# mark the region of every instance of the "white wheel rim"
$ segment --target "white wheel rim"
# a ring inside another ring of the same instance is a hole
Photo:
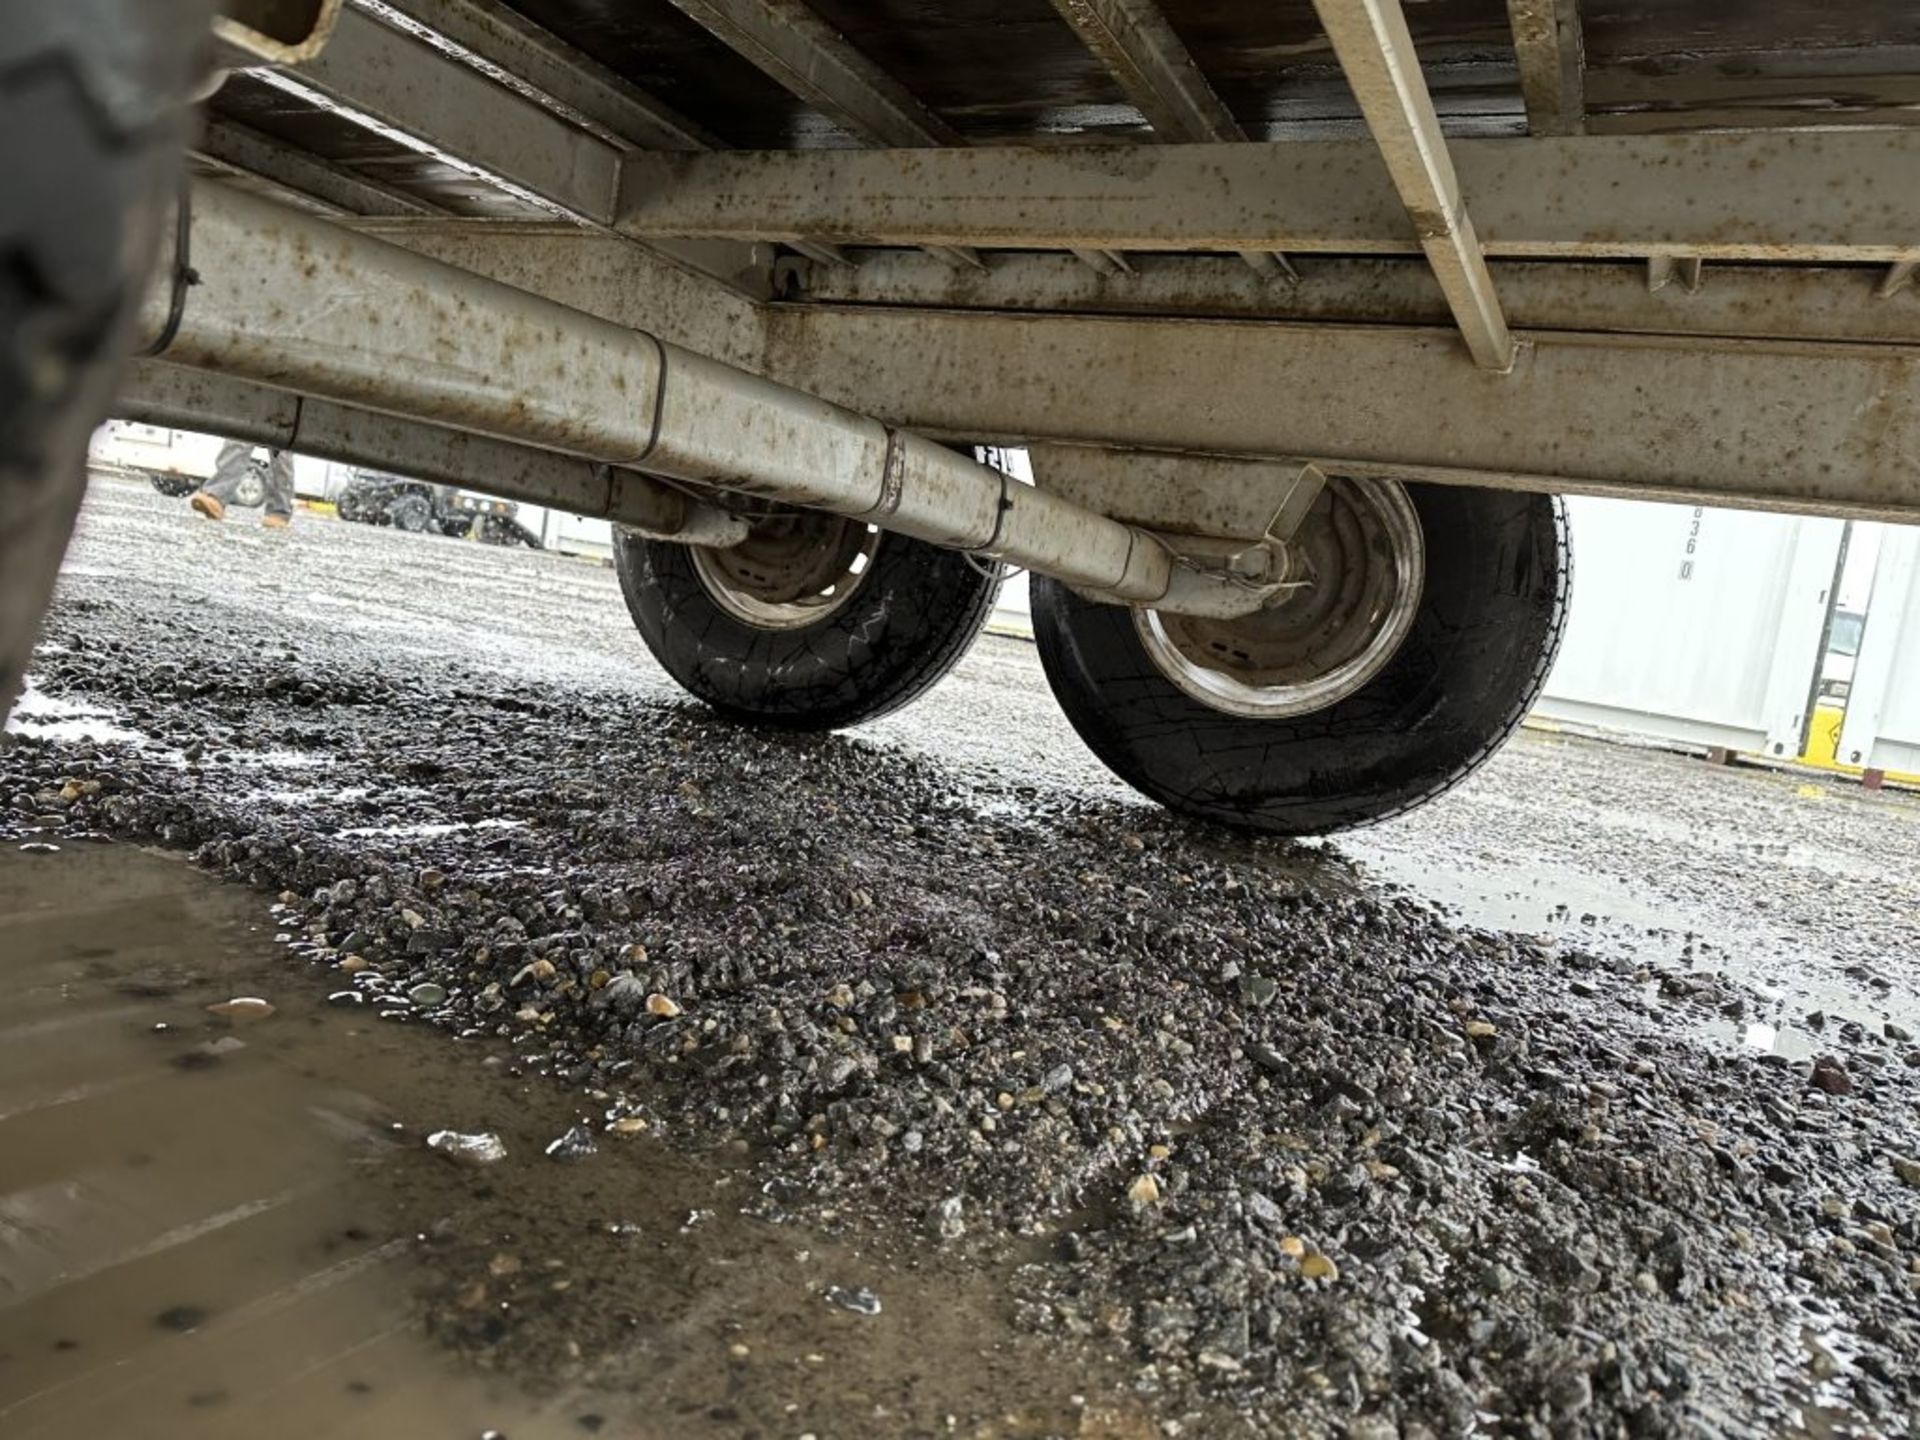
[[[794,630],[815,624],[842,609],[866,582],[882,534],[876,527],[817,512],[788,512],[758,523],[745,541],[731,548],[689,547],[694,572],[704,590],[722,610],[746,625],[765,630]]]
[[[1362,689],[1389,663],[1409,634],[1425,587],[1425,546],[1419,519],[1403,486],[1395,481],[1334,478],[1293,542],[1308,569],[1307,584],[1261,612],[1232,620],[1169,615],[1146,609],[1135,610],[1135,626],[1147,653],[1161,673],[1187,695],[1214,710],[1249,718],[1277,719],[1324,710]]]

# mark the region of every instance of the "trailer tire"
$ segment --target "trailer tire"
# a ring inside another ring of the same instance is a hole
[[[992,612],[1001,579],[997,566],[899,534],[873,531],[862,541],[866,562],[849,594],[811,621],[800,615],[782,626],[751,623],[729,604],[712,579],[714,564],[690,547],[616,531],[615,560],[623,592],[641,638],[668,673],[689,692],[722,714],[749,723],[820,732],[855,725],[902,707],[929,689],[962,658]]]
[[[10,0],[0,32],[0,720],[11,709],[83,494],[88,435],[105,415],[162,219],[178,173],[191,95],[206,47],[208,5],[202,0]]]
[[[1130,609],[1088,601],[1058,582],[1035,576],[1032,597],[1035,636],[1048,681],[1073,726],[1096,755],[1126,782],[1177,813],[1271,834],[1302,836],[1367,825],[1415,808],[1457,785],[1497,750],[1534,704],[1557,652],[1565,623],[1571,568],[1564,508],[1556,497],[1441,485],[1406,486],[1425,541],[1425,581],[1406,639],[1365,686],[1318,711],[1279,718],[1249,718],[1209,707],[1175,684],[1151,656]]]

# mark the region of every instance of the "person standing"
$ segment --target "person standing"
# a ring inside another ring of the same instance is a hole
[[[189,503],[195,511],[210,520],[224,520],[227,505],[250,468],[255,446],[242,441],[227,440],[218,454],[212,478],[192,495]],[[262,524],[264,528],[283,529],[290,527],[295,495],[292,456],[286,451],[269,447],[268,479]]]

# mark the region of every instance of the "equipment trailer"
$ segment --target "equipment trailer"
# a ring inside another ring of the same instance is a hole
[[[879,0],[226,0],[210,32],[200,0],[12,0],[0,48],[0,694],[16,683],[78,499],[86,432],[108,409],[615,520],[620,580],[641,635],[679,682],[724,713],[798,728],[852,725],[917,697],[959,658],[988,615],[1002,564],[1032,570],[1035,632],[1050,683],[1081,736],[1125,780],[1179,811],[1278,833],[1321,832],[1393,815],[1452,786],[1497,748],[1538,694],[1561,632],[1571,568],[1560,493],[1600,493],[1898,519],[1920,510],[1920,16],[1883,0],[1758,5],[1662,0]],[[981,444],[1028,447],[1031,487],[971,458]]]

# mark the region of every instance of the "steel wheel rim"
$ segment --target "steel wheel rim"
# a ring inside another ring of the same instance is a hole
[[[1135,610],[1135,628],[1155,667],[1182,692],[1209,708],[1246,718],[1277,719],[1322,711],[1359,691],[1389,663],[1409,634],[1425,587],[1425,539],[1413,505],[1399,481],[1333,478],[1294,542],[1308,583],[1277,605],[1247,617],[1224,621]]]
[[[881,538],[880,530],[861,522],[819,512],[783,511],[757,519],[746,540],[725,550],[699,546],[689,547],[694,572],[704,591],[725,613],[754,628],[779,631],[805,628],[831,616],[845,606],[864,585]]]
[[[264,505],[267,493],[266,482],[255,472],[250,472],[243,477],[235,488],[234,503],[242,508],[256,508]]]

